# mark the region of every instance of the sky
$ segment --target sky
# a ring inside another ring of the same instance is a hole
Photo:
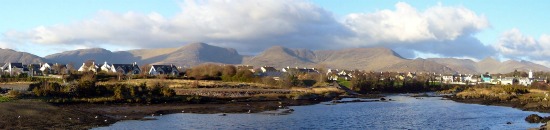
[[[7,48],[43,56],[69,50],[99,47],[114,51],[118,51],[143,48],[156,48],[179,47],[189,43],[202,42],[218,46],[235,48],[242,54],[257,54],[270,47],[277,45],[292,48],[303,48],[315,50],[328,50],[359,47],[389,47],[405,58],[430,58],[447,57],[480,60],[491,57],[501,60],[527,60],[550,67],[550,30],[550,17],[545,16],[550,10],[550,1],[504,1],[496,0],[474,1],[464,1],[450,0],[446,1],[426,0],[419,1],[367,0],[348,0],[344,1],[326,0],[311,0],[307,1],[283,0],[156,0],[83,0],[76,1],[62,0],[13,0],[0,3],[0,48]]]

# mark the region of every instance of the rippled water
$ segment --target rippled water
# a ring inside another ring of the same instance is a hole
[[[317,105],[290,107],[296,111],[288,115],[247,114],[229,114],[226,116],[218,116],[221,114],[173,114],[157,117],[158,120],[142,121],[125,121],[119,122],[107,127],[94,128],[97,129],[500,129],[524,129],[538,127],[542,124],[530,124],[525,122],[524,118],[531,114],[536,114],[547,116],[550,114],[536,112],[524,111],[512,108],[496,106],[489,106],[459,103],[437,97],[418,99],[406,96],[388,96],[395,101],[389,102],[373,102],[351,103],[332,105],[325,105],[326,103],[317,104]],[[508,122],[512,122],[512,124],[505,124]]]

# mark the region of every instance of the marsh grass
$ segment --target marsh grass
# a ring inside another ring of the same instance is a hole
[[[0,96],[0,103],[7,102],[11,101],[11,98],[6,97],[2,96]]]

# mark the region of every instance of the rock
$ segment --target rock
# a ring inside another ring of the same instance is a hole
[[[380,98],[381,101],[385,101],[387,99],[383,98]]]
[[[529,116],[525,118],[525,122],[526,121],[530,123],[542,123],[540,122],[544,119],[542,117],[536,114],[533,114],[529,115]]]
[[[512,124],[512,122],[508,122],[505,124]]]

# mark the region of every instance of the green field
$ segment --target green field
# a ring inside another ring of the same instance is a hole
[[[6,102],[10,101],[10,98],[6,97],[0,96],[0,104],[2,102]]]
[[[343,79],[340,78],[337,80],[338,84],[339,84],[349,88],[351,87],[351,82],[349,81],[347,81]]]

